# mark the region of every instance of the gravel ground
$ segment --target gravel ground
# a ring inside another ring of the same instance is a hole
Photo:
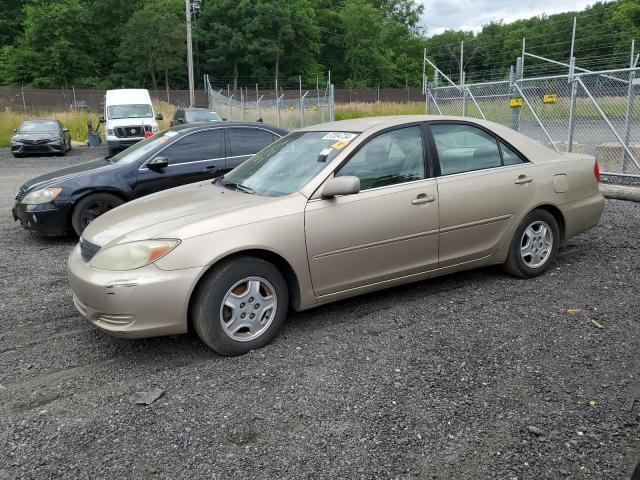
[[[640,285],[640,204],[608,200],[601,226],[569,242],[551,273],[533,280],[516,280],[495,267],[458,274],[355,298],[291,316],[281,335],[268,347],[239,358],[222,358],[211,353],[193,335],[131,341],[113,338],[96,330],[74,311],[64,265],[75,240],[35,238],[12,221],[10,210],[17,187],[31,176],[99,155],[103,152],[83,148],[64,158],[11,159],[6,150],[0,151],[0,396],[0,478],[121,478],[296,479],[307,478],[627,479],[640,458],[640,315],[638,308]],[[130,394],[161,387],[165,394],[149,406],[130,404]],[[571,316],[567,309],[582,310]]]

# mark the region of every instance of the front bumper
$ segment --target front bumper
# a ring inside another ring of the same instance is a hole
[[[47,236],[61,236],[66,234],[68,230],[68,214],[66,209],[51,203],[31,205],[20,203],[16,203],[12,210],[13,217],[15,221],[19,221],[23,227],[40,235]]]
[[[122,139],[110,137],[107,140],[107,145],[109,150],[114,151],[121,151],[145,139],[144,137],[136,138],[137,137],[131,138],[122,138]]]
[[[63,142],[50,142],[46,143],[33,144],[15,143],[11,143],[11,152],[14,154],[58,153],[64,152],[65,146]]]
[[[188,308],[190,295],[202,269],[196,268],[168,271],[161,270],[153,264],[132,271],[120,272],[105,271],[92,268],[81,257],[79,246],[76,246],[70,256],[68,262],[68,273],[73,293],[74,304],[80,313],[98,328],[115,336],[130,338],[136,338],[186,333],[188,329]]]

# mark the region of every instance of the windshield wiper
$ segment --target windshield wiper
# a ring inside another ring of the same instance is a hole
[[[218,184],[224,187],[237,190],[245,193],[252,194],[256,194],[255,190],[248,186],[238,183],[232,182],[228,182],[222,177],[218,177],[214,182],[214,184]]]

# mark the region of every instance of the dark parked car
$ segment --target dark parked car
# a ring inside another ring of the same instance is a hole
[[[40,234],[50,236],[63,235],[72,229],[79,235],[90,222],[100,215],[126,202],[151,193],[177,186],[216,177],[236,167],[256,153],[288,133],[283,129],[260,123],[226,123],[198,124],[177,126],[159,133],[140,142],[111,158],[91,161],[53,172],[33,179],[22,185],[16,197],[13,213],[15,220],[19,220],[24,227]]]
[[[11,151],[14,156],[18,157],[24,154],[36,153],[40,154],[45,153],[51,153],[63,155],[71,149],[71,138],[69,130],[63,126],[62,122],[58,120],[26,120],[22,122],[18,129],[15,130],[11,140]]]
[[[215,111],[205,108],[194,107],[192,108],[178,108],[175,113],[171,122],[171,126],[183,124],[203,122],[210,122],[223,121],[224,119]]]

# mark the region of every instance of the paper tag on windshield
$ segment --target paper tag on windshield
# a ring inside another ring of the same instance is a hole
[[[343,140],[345,139],[341,140],[340,140],[331,145],[332,148],[340,150],[347,146],[350,142],[349,140]]]
[[[322,138],[325,140],[345,140],[349,142],[358,135],[355,134],[346,132],[329,132]]]

